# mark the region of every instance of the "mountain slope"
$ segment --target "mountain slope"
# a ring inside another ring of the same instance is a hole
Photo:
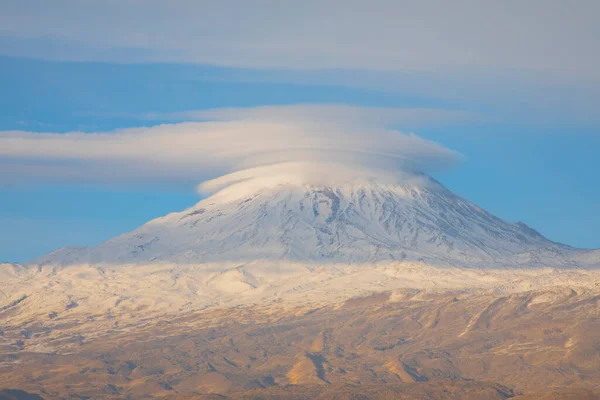
[[[284,182],[241,190],[235,185],[201,201],[190,209],[153,220],[133,231],[91,248],[64,248],[34,261],[33,264],[104,264],[109,265],[174,263],[187,265],[220,262],[244,263],[259,260],[284,260],[309,264],[370,263],[387,260],[425,262],[436,266],[531,267],[570,267],[579,265],[574,258],[587,262],[584,252],[548,240],[525,224],[506,222],[455,195],[433,179],[423,175],[416,175],[398,184],[382,184],[372,180],[355,180],[337,186]]]

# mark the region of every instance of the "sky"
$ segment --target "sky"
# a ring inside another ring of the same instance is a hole
[[[0,8],[0,261],[25,261],[67,245],[93,245],[130,230],[155,217],[193,205],[207,194],[197,190],[201,182],[242,170],[264,173],[260,166],[291,162],[328,161],[394,170],[409,167],[425,170],[459,195],[508,221],[523,221],[552,240],[584,248],[600,248],[600,156],[600,27],[595,21],[600,5],[597,1],[474,2],[332,1],[144,1],[4,0]]]

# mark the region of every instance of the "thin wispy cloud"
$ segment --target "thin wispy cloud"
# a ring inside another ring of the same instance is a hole
[[[150,121],[168,121],[172,122],[191,121],[232,121],[230,120],[285,122],[290,123],[312,121],[327,124],[333,121],[337,125],[350,127],[358,125],[366,125],[384,127],[391,127],[396,125],[418,127],[459,124],[484,120],[483,116],[473,112],[459,110],[432,108],[363,107],[341,104],[297,104],[293,105],[269,105],[253,107],[232,107],[201,110],[192,110],[164,113],[123,114],[117,113],[89,113],[93,115],[116,117],[121,116]]]
[[[76,60],[94,60],[128,62],[192,62],[239,67],[312,69],[333,68],[398,71],[436,70],[457,67],[528,70],[598,81],[600,55],[597,38],[600,34],[597,16],[600,12],[600,2],[584,0],[572,3],[554,0],[512,1],[457,1],[450,5],[441,0],[414,2],[382,0],[372,2],[331,0],[276,3],[269,1],[235,1],[203,2],[184,0],[165,1],[109,0],[101,2],[85,2],[74,0],[43,2],[32,0],[5,0],[0,7],[0,22],[4,38],[0,51],[5,54]]]
[[[411,133],[405,134],[389,128],[389,124],[395,124],[411,115],[411,110],[375,109],[363,109],[354,107],[303,105],[305,106],[263,107],[248,109],[221,109],[194,112],[204,122],[186,122],[97,133],[36,133],[17,131],[0,133],[0,165],[2,181],[17,182],[33,180],[57,181],[147,182],[184,181],[197,183],[232,173],[238,173],[233,179],[265,176],[283,171],[288,175],[323,177],[324,174],[336,178],[342,174],[358,174],[375,169],[392,175],[406,169],[430,172],[451,166],[461,158],[459,154],[437,143],[423,139]],[[419,110],[413,118],[435,117],[439,120],[465,117],[460,113],[453,115],[451,111]],[[313,167],[328,164],[327,171]]]

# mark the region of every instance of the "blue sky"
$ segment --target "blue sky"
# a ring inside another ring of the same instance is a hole
[[[553,240],[585,248],[600,248],[600,178],[600,136],[598,59],[590,52],[585,16],[576,15],[583,29],[566,25],[561,40],[566,50],[557,49],[554,55],[524,51],[510,38],[483,37],[483,42],[459,46],[451,41],[484,30],[479,24],[462,33],[458,27],[447,40],[465,54],[481,55],[481,62],[458,63],[456,53],[434,56],[437,43],[424,30],[414,57],[386,58],[386,49],[396,46],[391,38],[369,37],[349,50],[328,56],[320,65],[318,41],[297,42],[298,33],[281,26],[267,26],[265,35],[281,32],[289,47],[282,51],[277,41],[261,48],[262,32],[247,43],[231,32],[238,16],[215,12],[229,23],[214,28],[217,36],[191,30],[186,35],[201,35],[204,45],[170,33],[171,25],[163,27],[166,39],[120,42],[130,37],[150,38],[151,10],[142,15],[137,28],[105,37],[102,22],[83,30],[58,12],[45,16],[9,1],[1,19],[13,16],[0,37],[0,130],[34,132],[98,132],[187,121],[195,110],[287,105],[346,105],[374,111],[382,108],[442,110],[462,116],[458,118],[393,118],[389,123],[395,129],[434,141],[463,155],[463,160],[451,169],[437,168],[433,175],[456,193],[506,220],[523,221]],[[199,200],[193,179],[172,175],[172,179],[78,179],[22,173],[22,166],[42,161],[27,159],[15,165],[15,157],[0,153],[0,257],[0,261],[25,261],[65,245],[93,245],[131,229],[155,217],[190,206]],[[556,40],[560,27],[544,29],[556,16],[543,14],[537,18],[529,41],[536,49]],[[510,23],[516,32],[532,21],[515,21],[506,9],[497,28]],[[332,23],[342,30],[353,21],[354,16],[341,16]],[[289,65],[285,61],[295,46],[304,61]],[[72,7],[73,19],[94,10]],[[364,23],[390,24],[382,15]],[[562,59],[580,55],[582,67]],[[217,43],[227,45],[232,55],[217,51]],[[303,10],[302,18],[313,18],[315,10]],[[60,0],[56,6],[71,7],[74,3]],[[500,44],[503,50],[497,54],[488,48]],[[260,16],[250,16],[249,21],[260,25]],[[164,51],[178,43],[177,54]],[[444,30],[458,25],[457,16]],[[184,10],[192,3],[180,2]],[[377,44],[371,52],[368,43]]]

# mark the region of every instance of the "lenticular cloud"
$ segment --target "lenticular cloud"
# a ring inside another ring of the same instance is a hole
[[[188,182],[209,181],[201,186],[202,191],[211,192],[233,183],[261,178],[287,177],[291,179],[343,179],[351,175],[373,173],[392,176],[406,170],[433,171],[455,164],[461,156],[439,144],[411,134],[405,134],[385,128],[385,124],[390,122],[389,116],[380,121],[364,111],[353,113],[351,109],[336,113],[330,118],[321,110],[285,107],[279,113],[277,107],[272,107],[266,115],[263,109],[246,109],[241,112],[214,113],[215,117],[212,121],[176,123],[98,133],[54,133],[0,132],[0,179],[11,181],[41,180],[127,182],[154,182],[177,181]]]

